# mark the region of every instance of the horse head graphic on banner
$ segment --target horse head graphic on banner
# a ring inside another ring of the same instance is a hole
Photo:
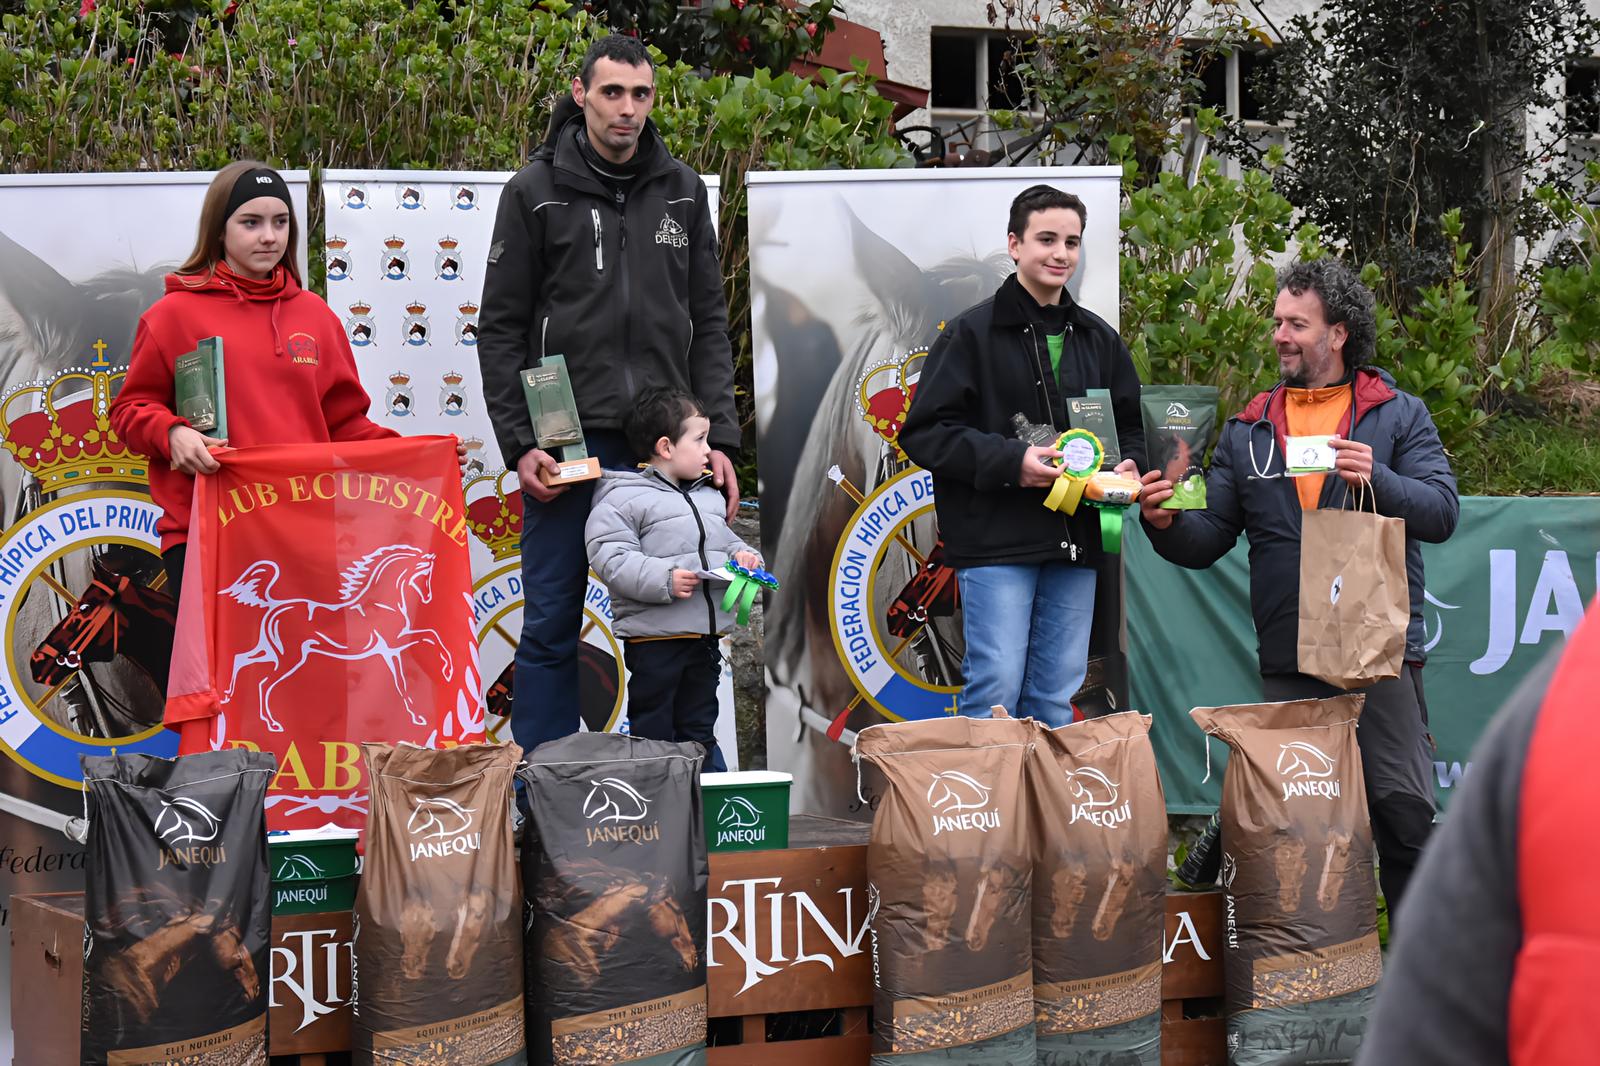
[[[430,603],[434,555],[405,544],[390,544],[370,552],[341,572],[337,602],[318,602],[301,598],[276,599],[272,591],[282,571],[272,559],[254,562],[222,593],[241,605],[264,609],[255,646],[233,657],[231,676],[220,703],[231,703],[242,671],[257,664],[267,667],[257,681],[260,715],[270,731],[281,732],[283,728],[271,712],[272,691],[305,666],[313,654],[346,661],[376,658],[385,665],[411,721],[418,726],[429,724],[411,699],[401,661],[402,655],[418,647],[430,648],[438,659],[440,680],[448,681],[453,673],[453,661],[437,631],[413,626],[407,594],[420,604]]]

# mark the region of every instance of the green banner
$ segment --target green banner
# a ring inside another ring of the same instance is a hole
[[[1435,742],[1435,786],[1442,807],[1467,770],[1471,749],[1488,721],[1526,674],[1573,631],[1596,591],[1600,568],[1600,498],[1465,497],[1461,501],[1461,520],[1453,537],[1443,545],[1423,544],[1427,591],[1424,617],[1430,654],[1423,678]],[[1189,571],[1157,557],[1137,522],[1129,521],[1124,547],[1130,693],[1133,707],[1155,716],[1153,739],[1170,811],[1196,814],[1216,809],[1226,746],[1212,743],[1210,780],[1206,784],[1206,743],[1186,713],[1193,707],[1258,701],[1261,697],[1255,634],[1249,608],[1248,566],[1245,540],[1207,571]]]

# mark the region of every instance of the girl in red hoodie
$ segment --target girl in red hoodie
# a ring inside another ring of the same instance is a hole
[[[195,474],[218,470],[211,447],[339,441],[398,436],[367,418],[369,398],[361,385],[343,325],[322,299],[304,288],[292,251],[297,245],[298,226],[287,185],[279,173],[255,161],[240,161],[223,168],[210,185],[202,205],[196,247],[184,263],[165,279],[166,294],[139,319],[128,373],[110,412],[111,425],[123,441],[151,458],[151,495],[164,512],[157,526],[170,592],[179,595]],[[206,437],[175,413],[174,360],[212,335],[223,338],[229,440]]]

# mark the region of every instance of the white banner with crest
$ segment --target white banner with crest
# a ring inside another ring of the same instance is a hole
[[[331,170],[322,173],[326,220],[324,250],[329,304],[345,323],[376,421],[406,434],[455,434],[467,444],[466,495],[472,532],[476,615],[492,739],[508,739],[514,653],[521,627],[523,596],[518,547],[523,506],[514,471],[505,471],[484,407],[476,346],[484,267],[501,190],[512,172],[454,172]],[[626,673],[621,646],[611,632],[610,594],[591,571],[584,607],[579,650],[581,715],[587,729],[626,730]],[[719,692],[718,741],[731,770],[737,768],[732,674],[725,661]],[[705,179],[715,201],[720,181],[714,176]]]

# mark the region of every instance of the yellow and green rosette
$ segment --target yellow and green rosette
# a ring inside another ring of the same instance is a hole
[[[1073,515],[1086,497],[1091,481],[1099,475],[1105,459],[1105,449],[1098,437],[1087,429],[1075,428],[1062,433],[1055,442],[1054,449],[1062,453],[1059,476],[1044,500],[1045,507]],[[1125,500],[1115,503],[1101,500],[1098,493],[1090,493],[1087,500],[1099,513],[1103,549],[1110,554],[1120,551]],[[1120,494],[1113,492],[1113,499]]]

